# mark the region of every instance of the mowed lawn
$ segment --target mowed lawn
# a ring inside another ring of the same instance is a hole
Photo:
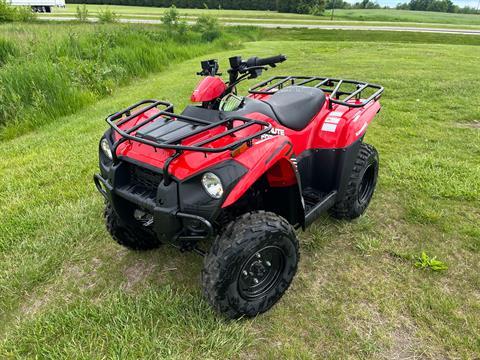
[[[334,14],[337,19],[360,21],[378,21],[401,22],[433,23],[466,25],[469,24],[480,24],[480,17],[476,14],[462,14],[435,12],[402,10],[392,9],[335,9]],[[330,10],[326,10],[326,14],[330,14]]]
[[[207,58],[221,58],[224,72],[228,55],[263,56],[285,53],[290,59],[264,76],[287,74],[325,75],[365,80],[382,84],[386,89],[382,102],[384,108],[369,129],[365,140],[378,148],[381,166],[378,188],[366,215],[353,222],[334,221],[325,215],[305,233],[298,233],[302,244],[300,269],[290,290],[270,312],[251,320],[228,321],[214,314],[202,298],[199,277],[203,259],[193,254],[182,254],[167,246],[145,253],[128,251],[112,242],[102,223],[103,200],[93,187],[92,174],[96,171],[98,139],[106,127],[103,117],[142,98],[168,99],[183,108],[196,82],[200,59],[188,61],[122,89],[78,114],[61,119],[26,135],[0,143],[0,357],[89,358],[316,358],[477,358],[480,351],[480,108],[477,103],[480,96],[480,46],[297,41],[266,41],[246,44],[243,49],[213,54]],[[415,260],[423,251],[448,264],[448,271],[436,272],[415,268]]]
[[[331,10],[325,10],[323,16],[316,16],[304,14],[295,14],[281,13],[274,11],[242,10],[207,9],[191,9],[177,8],[179,14],[188,20],[192,20],[201,15],[208,14],[219,18],[222,22],[249,23],[271,23],[299,25],[304,24],[337,24],[360,25],[364,24],[377,25],[413,26],[412,24],[422,27],[443,25],[448,28],[462,27],[467,28],[476,28],[480,26],[480,16],[473,14],[459,14],[432,12],[389,9],[334,9],[334,21],[331,21]],[[161,19],[167,8],[114,5],[85,5],[90,16],[95,17],[100,12],[108,8],[122,18],[149,19]],[[52,13],[39,15],[48,17],[55,16],[72,16],[76,14],[77,4],[67,4],[65,8],[54,8]]]

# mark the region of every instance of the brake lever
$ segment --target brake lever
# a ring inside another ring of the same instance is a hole
[[[210,73],[205,71],[200,71],[202,72],[197,72],[196,75],[201,76],[208,76],[212,75]],[[217,73],[214,75],[218,76],[222,76],[224,74],[220,73]]]

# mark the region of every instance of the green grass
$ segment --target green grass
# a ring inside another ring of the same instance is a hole
[[[30,358],[273,358],[476,358],[480,352],[479,334],[480,324],[480,247],[478,221],[480,214],[479,128],[480,111],[474,99],[479,98],[480,47],[467,45],[340,41],[303,41],[290,37],[290,41],[267,41],[245,44],[244,48],[209,54],[209,58],[221,58],[224,71],[228,55],[263,56],[286,52],[290,59],[265,75],[310,74],[362,79],[384,85],[383,110],[371,125],[365,140],[379,148],[381,168],[378,189],[365,216],[353,222],[339,222],[324,216],[300,236],[302,247],[300,269],[291,289],[273,310],[255,319],[231,322],[214,315],[201,297],[199,278],[201,259],[193,254],[182,254],[168,247],[145,253],[130,252],[114,244],[105,231],[101,219],[103,201],[92,185],[91,175],[96,171],[98,140],[105,128],[102,117],[143,98],[169,99],[182,109],[198,79],[194,74],[203,56],[170,67],[165,71],[115,90],[113,94],[73,115],[59,119],[21,137],[1,142],[0,186],[0,357]],[[449,265],[445,272],[421,271],[413,262],[423,251]]]
[[[287,41],[293,39],[301,41],[317,41],[346,42],[356,42],[365,43],[369,42],[408,43],[431,44],[473,45],[480,45],[480,36],[449,34],[403,32],[356,30],[352,31],[344,30],[304,29],[296,28],[298,29],[263,29],[255,35],[255,38],[262,39],[269,41],[276,41],[280,40]]]
[[[264,24],[291,25],[292,28],[299,27],[305,28],[305,25],[312,25],[327,26],[338,25],[359,26],[380,27],[386,26],[403,27],[430,28],[459,29],[475,30],[480,28],[480,24],[450,24],[407,22],[379,21],[368,21],[338,20],[332,21],[324,17],[318,17],[315,19],[299,19],[293,18],[289,19],[265,18],[245,18],[227,17],[219,16],[219,22],[225,25],[235,24],[256,25]],[[120,14],[120,19],[131,19],[151,21],[156,21],[160,22],[164,13],[150,14],[137,14],[128,12]],[[40,19],[48,17],[49,18],[73,17],[75,13],[51,13],[49,14],[39,14]],[[101,16],[101,12],[96,9],[88,14],[88,19],[95,20]],[[195,16],[183,16],[182,18],[193,23],[197,17]]]
[[[330,21],[330,18],[321,17],[314,20],[280,19],[265,19],[227,18],[221,17],[220,21],[225,24],[233,23],[238,24],[266,24],[287,25],[291,25],[292,28],[304,25],[313,25],[326,26],[339,25],[358,26],[381,27],[405,27],[428,28],[462,29],[473,30],[480,28],[480,22],[471,24],[464,24],[460,23],[456,24],[433,23],[421,22],[406,22],[384,21],[372,21],[350,20],[338,20]],[[139,18],[138,16],[132,15],[124,17],[128,18]]]
[[[57,24],[21,25],[0,25],[0,126],[0,137],[9,138],[25,132],[51,120],[71,113],[109,94],[117,87],[127,83],[136,77],[164,69],[169,64],[197,56],[214,50],[231,47],[233,42],[228,39],[221,39],[212,43],[203,43],[199,35],[191,32],[181,36],[170,35],[160,27],[147,27],[123,25],[99,25]]]
[[[8,139],[22,134],[56,118],[75,112],[109,94],[117,87],[149,73],[163,69],[169,63],[181,61],[216,49],[237,46],[240,40],[262,38],[276,40],[285,40],[293,37],[300,40],[347,41],[371,41],[474,44],[480,44],[480,37],[464,35],[401,33],[358,31],[291,29],[280,30],[274,29],[258,29],[247,27],[228,27],[225,36],[213,43],[202,43],[198,34],[190,32],[184,36],[170,36],[159,25],[94,24],[54,23],[50,24],[9,24],[0,26],[0,76],[0,138]]]
[[[480,15],[470,14],[460,14],[433,12],[390,9],[336,9],[334,12],[334,18],[339,19],[357,21],[371,21],[394,22],[428,23],[448,24],[471,25],[480,25]],[[331,11],[326,11],[325,16],[331,15]]]
[[[349,24],[357,23],[374,22],[401,25],[401,23],[408,23],[404,26],[421,23],[451,25],[463,26],[474,25],[480,26],[480,16],[471,14],[457,14],[413,11],[390,9],[354,9],[350,10],[342,9],[336,9],[334,19],[348,21]],[[182,16],[191,17],[197,17],[203,14],[210,14],[221,18],[225,21],[233,21],[237,22],[242,21],[259,22],[259,18],[267,22],[307,24],[324,23],[330,23],[330,17],[331,11],[327,10],[323,16],[318,16],[280,13],[271,11],[237,10],[193,9],[179,9],[178,10]],[[109,8],[121,17],[144,18],[158,18],[165,12],[166,8],[111,5],[107,8]],[[66,8],[56,8],[53,15],[74,15],[76,10],[76,4],[67,4]],[[106,6],[98,5],[86,5],[90,15],[95,16]],[[45,16],[52,16],[52,14],[48,14]]]
[[[189,9],[177,8],[179,13],[184,16],[192,16],[196,17],[205,14],[209,14],[224,17],[247,18],[256,17],[265,18],[288,19],[292,18],[301,19],[317,19],[318,17],[309,15],[291,14],[287,14],[270,11],[242,10],[226,10],[204,9]],[[156,15],[162,15],[167,10],[166,8],[133,6],[109,5],[107,7],[118,14]],[[67,4],[65,8],[55,8],[54,13],[75,13],[77,5],[75,4]],[[96,13],[106,6],[100,5],[86,5],[89,13]]]

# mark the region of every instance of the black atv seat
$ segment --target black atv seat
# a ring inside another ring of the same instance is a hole
[[[320,110],[325,102],[325,95],[323,91],[317,88],[302,86],[290,86],[276,92],[268,99],[263,101],[270,105],[278,121],[283,125],[293,130],[299,131],[305,128]]]

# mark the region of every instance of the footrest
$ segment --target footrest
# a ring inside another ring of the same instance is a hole
[[[304,198],[306,210],[305,221],[305,225],[308,226],[314,222],[323,212],[327,210],[335,204],[336,199],[337,191],[333,191],[327,194],[323,194],[319,192],[313,191],[314,192],[308,191],[310,189],[306,189],[302,194]]]

